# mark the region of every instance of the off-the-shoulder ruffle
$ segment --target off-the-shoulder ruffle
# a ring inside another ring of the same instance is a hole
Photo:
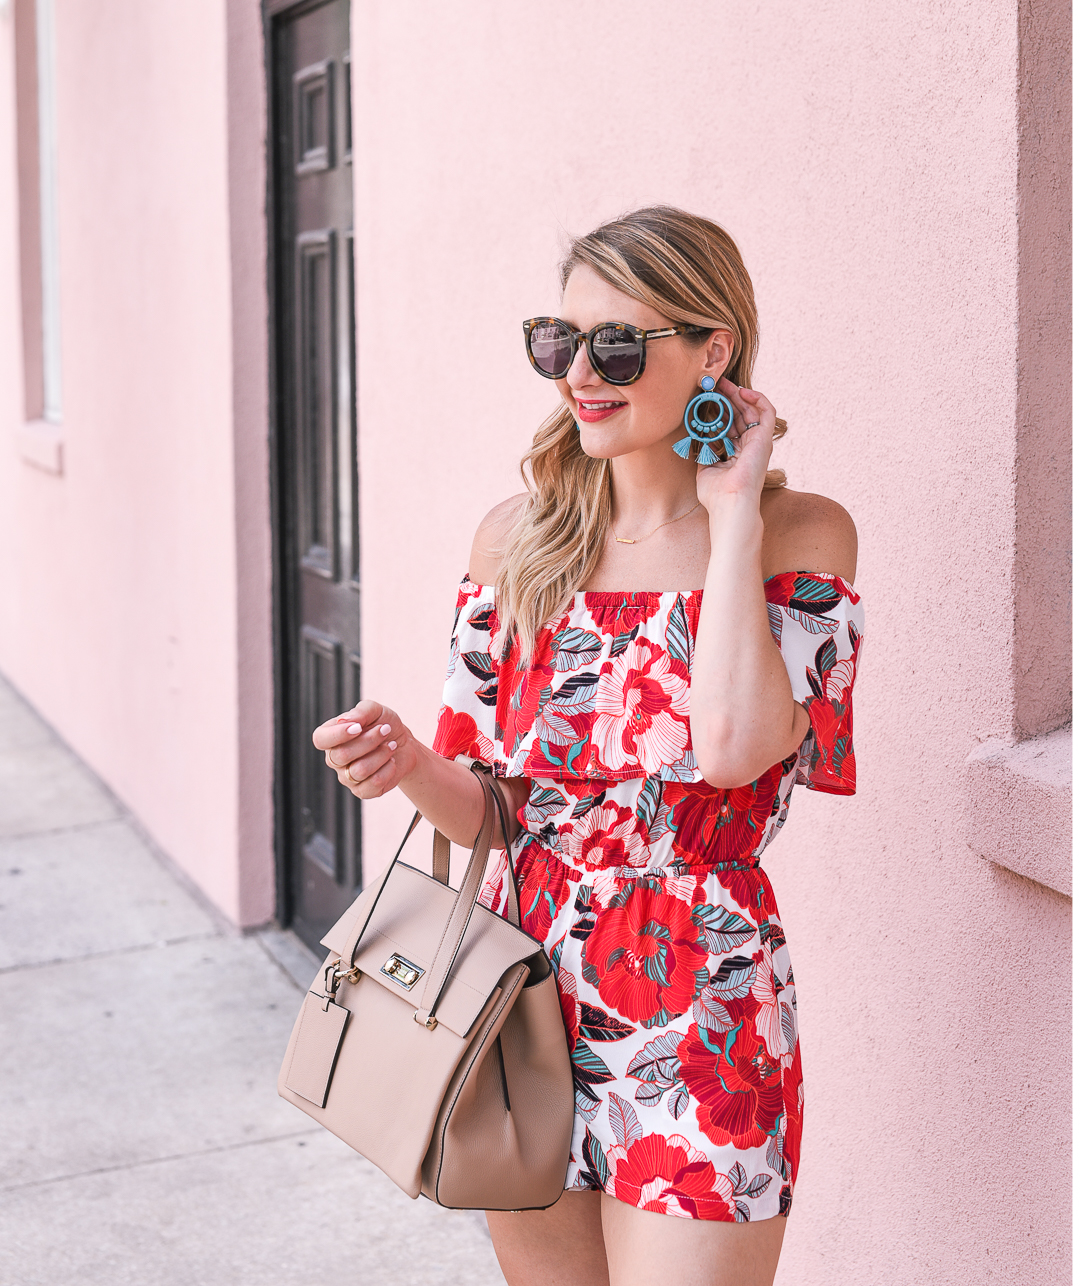
[[[477,583],[466,576],[460,586],[446,687],[435,746],[442,754],[483,760],[499,775],[566,780],[620,781],[656,776],[663,781],[702,783],[690,739],[689,692],[702,591],[578,591],[566,609],[541,629],[528,670],[519,670],[517,650],[504,657],[497,653],[499,625],[493,587]],[[799,752],[797,780],[813,789],[842,794],[855,791],[855,763],[851,737],[851,692],[861,643],[862,611],[860,596],[844,578],[821,573],[785,571],[764,581],[770,624],[788,670],[795,698],[807,709],[812,728]]]

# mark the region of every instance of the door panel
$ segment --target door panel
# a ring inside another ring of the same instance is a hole
[[[354,897],[361,881],[360,804],[340,786],[309,739],[314,726],[356,703],[360,691],[358,505],[355,404],[351,135],[349,124],[349,0],[289,5],[271,0],[268,22],[273,185],[271,222],[275,394],[274,453],[279,739],[277,798],[280,919],[313,946]]]

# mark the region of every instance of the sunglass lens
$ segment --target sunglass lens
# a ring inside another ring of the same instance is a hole
[[[574,357],[574,345],[572,337],[568,330],[558,323],[541,323],[532,328],[529,338],[529,346],[531,354],[538,368],[547,375],[561,378],[568,370]]]
[[[615,383],[626,383],[636,378],[641,369],[642,347],[634,333],[621,326],[606,326],[599,329],[594,336],[591,349],[596,368],[601,377]]]

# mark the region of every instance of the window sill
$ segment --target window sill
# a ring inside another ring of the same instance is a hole
[[[63,432],[61,426],[42,420],[25,423],[17,431],[18,447],[20,458],[26,463],[41,470],[58,476],[63,474]]]
[[[1013,745],[1002,742],[985,742],[969,755],[965,767],[965,808],[968,842],[980,857],[1071,897],[1071,726]]]

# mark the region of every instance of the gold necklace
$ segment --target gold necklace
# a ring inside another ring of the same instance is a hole
[[[634,539],[625,539],[619,537],[612,532],[616,543],[629,544],[641,543],[663,527],[677,522],[695,512],[697,508],[701,507],[700,500],[692,508],[679,516],[670,520],[666,520],[644,536]]]

